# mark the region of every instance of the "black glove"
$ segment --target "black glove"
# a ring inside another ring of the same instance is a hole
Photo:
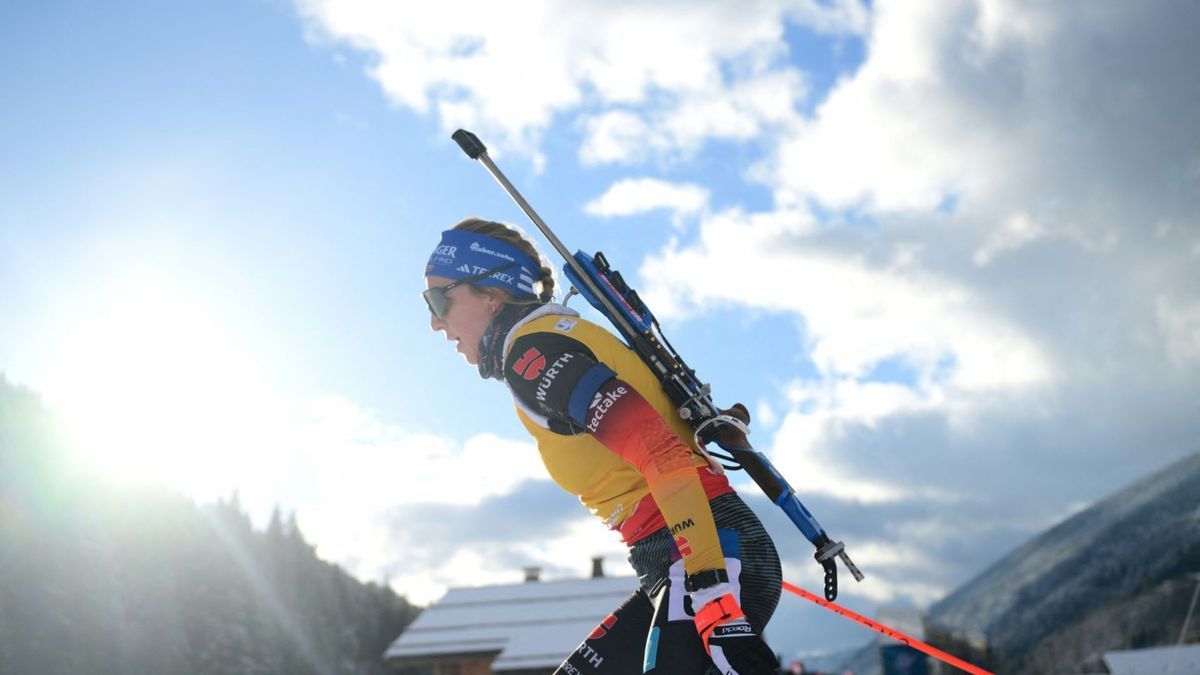
[[[732,593],[725,593],[703,605],[695,614],[695,624],[710,657],[723,675],[776,675],[780,664],[773,652],[750,625]],[[721,584],[716,587],[693,593],[693,600],[719,593],[726,584]]]

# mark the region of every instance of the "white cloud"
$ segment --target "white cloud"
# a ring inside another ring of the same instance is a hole
[[[203,425],[194,419],[175,427],[172,436],[156,437],[156,448],[171,447],[169,472],[155,477],[200,502],[236,493],[255,521],[262,524],[275,506],[294,513],[307,540],[315,544],[318,554],[367,581],[389,580],[397,591],[420,603],[434,599],[451,584],[519,581],[520,565],[488,566],[476,559],[484,553],[461,546],[461,532],[451,528],[441,532],[435,521],[422,541],[399,540],[397,525],[388,518],[395,510],[421,506],[429,521],[451,511],[484,522],[489,516],[486,502],[507,499],[530,481],[548,482],[533,442],[480,434],[458,441],[448,436],[413,433],[400,424],[385,421],[343,397],[329,396],[298,405],[260,387],[248,394],[248,380],[221,369],[223,393],[242,408],[235,420],[225,406],[207,406]],[[550,557],[572,547],[578,568],[586,567],[588,556],[618,551],[621,544],[572,498],[551,485],[549,492],[562,498],[549,518],[586,522],[595,531],[587,534],[573,527],[544,536],[514,537],[503,546],[528,548],[524,558],[533,563],[571,559]],[[405,562],[419,556],[416,551],[436,550],[448,559],[414,569]],[[196,440],[191,438],[193,425],[201,428]],[[492,561],[503,556],[493,551]]]
[[[600,164],[642,158],[643,154],[650,151],[661,151],[666,147],[664,141],[637,115],[626,110],[612,110],[588,117],[582,122],[589,141],[580,148],[580,159],[586,164]]]
[[[671,303],[734,303],[795,312],[802,318],[813,358],[824,374],[861,374],[883,359],[900,354],[927,373],[949,361],[951,376],[961,385],[1017,387],[1125,362],[1124,374],[1149,355],[1135,327],[1161,315],[1166,325],[1177,325],[1173,312],[1156,310],[1152,298],[1186,278],[1195,222],[1194,147],[1177,140],[1196,137],[1196,124],[1182,92],[1198,87],[1179,67],[1189,49],[1172,40],[1176,53],[1152,48],[1172,20],[1164,14],[1116,7],[1058,8],[991,2],[947,8],[920,2],[881,4],[871,23],[868,59],[861,69],[834,89],[812,118],[796,124],[757,174],[777,191],[778,211],[772,214],[721,213],[703,221],[700,241],[681,250],[667,250],[648,261],[642,272],[659,286],[653,300],[661,315]],[[803,212],[809,198],[834,207],[856,207],[873,220],[864,230],[816,226]],[[747,259],[768,289],[750,292],[724,271]],[[1129,53],[1105,58],[1100,67],[1097,38],[1114,33],[1127,35]],[[1144,237],[1149,222],[1177,222],[1159,244]],[[1186,285],[1176,306],[1198,298],[1194,284]],[[714,270],[700,279],[686,274],[688,268]],[[951,213],[934,213],[952,197]],[[1123,327],[1108,325],[1120,315]]]
[[[581,515],[565,524],[564,530],[550,537],[515,537],[502,542],[480,542],[474,539],[467,546],[461,533],[445,532],[435,539],[415,540],[393,522],[381,520],[372,532],[378,536],[374,539],[352,542],[344,556],[337,559],[364,579],[386,578],[392,587],[416,604],[426,604],[436,600],[450,587],[516,583],[522,580],[523,567],[534,566],[541,567],[543,580],[587,577],[590,572],[590,560],[594,556],[605,558],[605,573],[611,576],[629,576],[633,573],[625,559],[628,551],[613,533],[600,526],[595,519]],[[362,552],[375,552],[375,557],[362,557]]]
[[[346,489],[355,493],[352,499],[376,500],[362,503],[374,509],[402,501],[434,501],[452,504],[477,504],[486,497],[506,493],[522,481],[541,475],[540,462],[532,442],[506,440],[491,434],[477,434],[458,444],[447,437],[410,433],[395,425],[383,423],[371,412],[359,408],[349,401],[338,397],[327,397],[307,406],[301,426],[302,438],[294,439],[319,475],[333,479],[322,483],[330,489],[327,496],[344,495]]]
[[[987,265],[996,255],[1005,251],[1015,249],[1040,238],[1046,233],[1044,228],[1024,213],[1018,213],[1008,219],[977,249],[972,258],[975,264],[981,266]]]
[[[1012,137],[1050,132],[1028,116],[1032,107],[1054,105],[1056,93],[1043,90],[1050,82],[1037,82],[1042,66],[1034,52],[1056,19],[1049,11],[1036,14],[1011,2],[960,3],[951,7],[904,1],[879,4],[874,16],[865,65],[818,106],[815,118],[795,125],[769,163],[779,203],[794,204],[812,196],[836,208],[863,204],[886,211],[934,208],[948,196],[972,196],[1012,177],[989,172],[1013,150]]]
[[[1185,303],[1174,301],[1165,296],[1160,296],[1155,303],[1158,325],[1170,361],[1178,367],[1186,367],[1200,362],[1200,299]]]
[[[787,15],[798,23],[821,33],[845,35],[859,35],[865,33],[869,27],[870,13],[863,4],[854,0],[834,0],[830,3],[823,3],[816,0],[801,0],[789,4]]]
[[[1005,538],[1051,524],[1070,503],[1096,498],[1126,482],[1135,448],[1144,472],[1194,447],[1196,421],[1186,401],[1198,382],[1200,279],[1194,272],[1197,194],[1194,167],[1200,128],[1187,97],[1200,95],[1200,84],[1180,64],[1196,58],[1175,15],[1108,3],[1072,7],[993,2],[949,6],[902,2],[881,4],[871,22],[868,57],[860,70],[837,85],[811,117],[786,126],[784,139],[753,174],[776,192],[776,210],[752,214],[734,210],[702,216],[697,241],[670,245],[644,262],[645,296],[660,317],[691,318],[710,307],[752,307],[796,316],[801,352],[818,372],[783,388],[793,395],[771,449],[773,459],[804,493],[899,507],[910,500],[997,513],[1014,493],[1028,500],[1029,511],[1005,520],[956,524],[949,516],[930,520],[947,547],[969,527]],[[911,382],[871,382],[874,367],[903,363]],[[834,210],[818,219],[807,211],[811,200]]]
[[[588,110],[584,125],[591,137],[581,152],[586,161],[634,160],[629,138],[659,138],[666,149],[692,150],[707,137],[750,138],[766,122],[788,117],[797,97],[803,94],[802,78],[786,64],[785,23],[832,35],[856,35],[867,29],[868,13],[859,1],[841,0],[832,4],[762,0],[732,4],[719,1],[640,3],[575,2],[568,6],[546,1],[523,3],[519,11],[487,2],[464,2],[443,6],[375,3],[364,0],[296,0],[312,40],[345,42],[370,54],[376,60],[370,72],[394,102],[422,113],[437,110],[444,127],[465,126],[498,139],[500,147],[538,156],[538,138],[557,116]],[[635,106],[652,109],[629,133],[616,130],[636,115]],[[654,133],[640,133],[639,124]]]
[[[1034,342],[998,317],[989,314],[969,288],[903,263],[907,252],[901,251],[899,266],[871,264],[860,252],[839,253],[822,246],[811,226],[811,218],[799,213],[744,214],[729,210],[704,220],[699,244],[688,249],[664,251],[646,261],[640,273],[650,283],[645,295],[660,317],[680,317],[691,307],[721,302],[795,313],[804,317],[808,349],[820,372],[829,377],[866,375],[872,366],[890,357],[903,356],[928,378],[943,370],[947,361],[953,364],[946,372],[959,387],[983,389],[996,386],[1020,386],[1044,382],[1053,372]],[[748,266],[754,270],[755,284],[740,283]],[[706,275],[689,274],[694,269],[710,270]]]
[[[841,440],[841,426],[857,421],[852,412],[835,408],[835,401],[825,400],[819,403],[821,409],[811,412],[792,412],[786,416],[774,438],[771,453],[774,462],[783,474],[790,477],[794,488],[804,495],[823,494],[843,500],[868,503],[893,502],[912,497],[911,487],[899,485],[886,478],[871,478],[856,471],[852,463],[837,461],[836,452]],[[918,406],[920,402],[902,387],[892,386],[887,394],[904,400],[888,401],[889,413],[895,413],[903,406]],[[842,399],[842,403],[854,404],[864,402]]]
[[[628,216],[643,213],[657,209],[670,210],[677,225],[681,223],[683,217],[695,215],[706,210],[709,202],[709,191],[693,183],[676,184],[653,178],[623,179],[616,182],[602,195],[584,205],[584,212],[601,217]]]
[[[614,110],[585,115],[582,120],[586,136],[580,150],[580,159],[585,164],[638,162],[657,155],[680,158],[692,157],[709,139],[749,141],[799,118],[795,107],[807,97],[808,88],[804,78],[798,71],[763,69],[737,76],[732,85],[720,82],[702,90],[685,92],[671,99],[668,103],[637,112]]]
[[[756,403],[752,417],[753,422],[755,427],[759,429],[765,428],[770,429],[775,427],[779,423],[778,415],[774,406],[769,399],[763,398]]]

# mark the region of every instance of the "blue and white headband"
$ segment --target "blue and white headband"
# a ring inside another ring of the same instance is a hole
[[[518,299],[537,299],[533,287],[541,266],[520,250],[498,239],[465,230],[447,230],[442,233],[441,241],[432,254],[426,267],[425,276],[439,276],[456,280],[479,274],[506,264],[516,263],[506,269],[473,282],[478,285],[499,288],[510,292]]]

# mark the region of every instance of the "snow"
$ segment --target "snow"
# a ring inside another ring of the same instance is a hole
[[[602,619],[617,608],[638,587],[637,578],[629,576],[526,583],[472,588],[454,588],[423,613],[386,651],[385,659],[412,658],[457,654],[499,652],[491,668],[496,671],[557,666],[586,638]]]
[[[1107,652],[1103,657],[1111,675],[1183,675],[1191,673],[1200,673],[1200,643],[1175,647],[1165,647],[1135,650]]]

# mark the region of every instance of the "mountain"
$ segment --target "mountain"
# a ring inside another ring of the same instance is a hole
[[[203,507],[166,490],[112,485],[88,471],[59,432],[52,414],[33,392],[9,384],[0,375],[0,674],[66,675],[70,673],[317,675],[333,674],[380,675],[387,672],[381,657],[386,646],[415,618],[419,610],[387,588],[360,582],[339,568],[318,558],[293,519],[275,514],[265,531],[255,530],[235,498]]]
[[[1103,651],[1172,644],[1177,640],[1196,581],[1190,573],[1200,571],[1200,456],[1197,452],[1119,491],[1027,542],[930,609],[927,621],[932,642],[968,648],[963,655],[988,663],[1000,673],[1076,672],[1096,666]],[[1190,632],[1190,640],[1200,640],[1200,626]]]

